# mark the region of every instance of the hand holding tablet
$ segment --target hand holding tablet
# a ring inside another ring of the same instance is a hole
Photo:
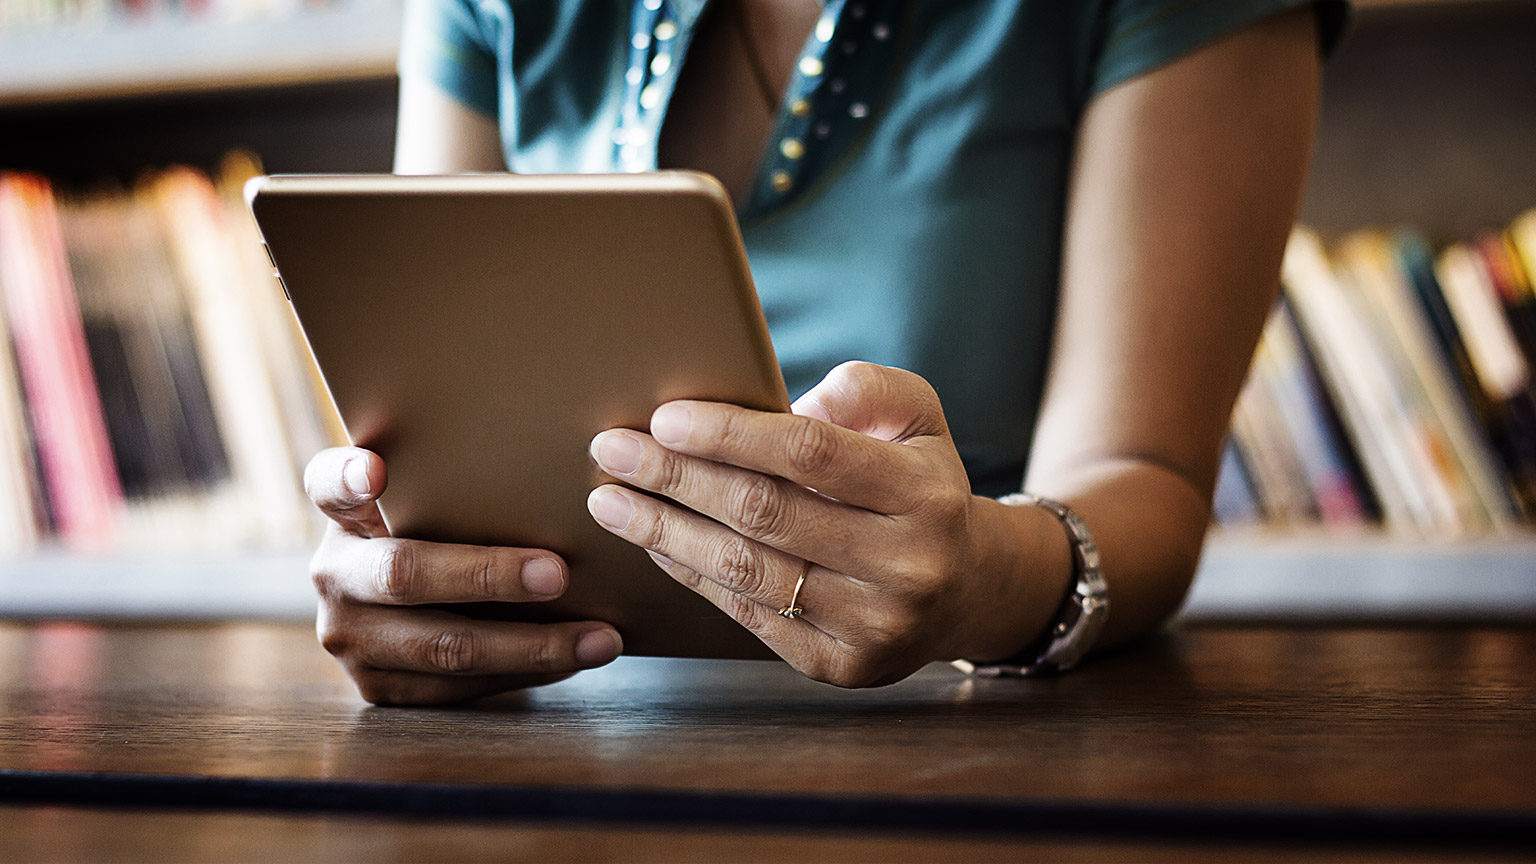
[[[788,403],[728,201],[714,180],[682,172],[634,176],[272,177],[254,181],[246,192],[276,267],[354,444],[378,457],[352,450],[329,454],[311,468],[311,493],[338,524],[317,558],[317,581],[325,583],[331,570],[372,568],[374,584],[390,587],[351,605],[398,605],[518,599],[524,569],[541,559],[557,561],[564,590],[557,600],[455,609],[519,622],[472,622],[456,641],[480,645],[473,628],[551,622],[579,629],[596,620],[618,627],[627,653],[680,656],[771,657],[771,653],[745,629],[657,569],[642,551],[603,530],[586,511],[586,494],[608,479],[587,454],[591,439],[607,428],[645,429],[656,406],[677,399],[701,399],[785,412]],[[449,647],[374,648],[451,656],[461,649]],[[369,489],[346,489],[349,468]],[[577,635],[566,634],[566,659],[574,656]],[[369,553],[343,551],[367,537]]]

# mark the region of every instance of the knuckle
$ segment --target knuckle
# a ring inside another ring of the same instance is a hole
[[[674,532],[673,518],[665,508],[653,508],[644,506],[644,502],[637,502],[632,529],[643,547],[665,553],[671,544],[671,539]]]
[[[883,623],[876,631],[893,636],[904,633],[911,633],[922,620],[932,612],[943,596],[949,581],[947,573],[939,562],[920,557],[907,559],[897,565],[897,575],[891,587],[894,605],[873,618]]]
[[[962,527],[970,521],[972,501],[972,495],[969,489],[947,484],[943,490],[934,496],[938,519],[942,528],[953,530]]]
[[[720,583],[731,591],[752,596],[759,595],[764,587],[766,566],[762,552],[756,544],[744,537],[736,535],[728,538],[719,545],[714,564],[716,575]]]
[[[968,488],[963,489],[947,478],[935,476],[929,471],[914,480],[912,486],[913,494],[911,512],[924,523],[941,528],[951,524],[957,519],[963,517],[968,510],[971,494]]]
[[[382,597],[402,603],[409,602],[414,598],[419,590],[419,573],[416,551],[409,543],[397,541],[384,542],[375,562],[372,580],[375,589]]]
[[[858,393],[865,393],[881,387],[886,379],[887,370],[880,365],[864,361],[846,361],[833,369],[831,375],[845,390]]]
[[[551,635],[531,641],[527,647],[526,664],[529,672],[550,672],[565,671],[576,665],[567,658],[568,653],[563,642]]]
[[[483,652],[478,639],[470,632],[459,630],[448,630],[440,633],[428,640],[424,647],[424,662],[430,669],[450,674],[455,674],[468,672],[476,668]]]
[[[908,606],[898,606],[866,611],[864,625],[869,635],[870,649],[875,652],[890,650],[908,644],[913,638],[918,618]]]
[[[333,616],[322,615],[318,620],[316,630],[319,643],[325,651],[335,657],[340,657],[348,653],[352,644],[351,635],[347,628],[340,626]]]
[[[772,623],[767,608],[740,594],[727,593],[724,599],[724,607],[726,612],[753,635],[762,638],[768,636]]]
[[[685,465],[685,457],[662,447],[663,451],[656,462],[654,482],[658,490],[669,495],[683,490],[687,480],[687,473]]]
[[[888,572],[892,578],[889,586],[896,596],[904,599],[914,596],[921,591],[922,586],[933,578],[932,564],[924,554],[911,552],[893,557],[887,564]]]
[[[710,452],[734,453],[750,446],[753,439],[751,427],[742,416],[732,412],[727,412],[720,415],[716,421],[707,425],[700,423],[696,414],[694,437]]]
[[[470,588],[474,595],[481,599],[495,599],[497,595],[498,575],[504,567],[503,555],[493,548],[484,548],[473,566]]]
[[[742,488],[734,498],[734,521],[746,534],[761,538],[782,538],[787,528],[791,512],[788,500],[775,480],[763,474],[750,474],[742,481]]]
[[[787,455],[790,463],[795,469],[805,475],[820,476],[835,466],[837,455],[837,443],[830,425],[807,419],[792,426],[788,443],[789,451]]]
[[[705,581],[702,575],[694,569],[674,563],[667,570],[668,574],[673,578],[685,586],[696,591],[702,587]]]

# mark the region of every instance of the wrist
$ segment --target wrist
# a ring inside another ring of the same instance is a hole
[[[975,602],[976,618],[963,625],[962,646],[956,655],[978,662],[993,662],[1016,657],[1038,641],[1050,625],[1073,584],[1075,573],[1071,537],[1056,517],[1039,507],[1017,504],[976,496],[974,503],[977,525],[976,573],[986,574]]]

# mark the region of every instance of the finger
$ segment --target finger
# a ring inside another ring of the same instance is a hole
[[[666,558],[659,558],[652,552],[652,560],[673,579],[703,597],[748,630],[796,670],[822,681],[819,670],[840,645],[838,640],[816,626],[808,614],[792,620],[779,615],[778,607],[758,603],[726,588],[689,567]]]
[[[893,530],[889,518],[827,497],[782,478],[671,451],[643,433],[615,429],[594,438],[590,453],[605,471],[637,487],[658,493],[740,533],[796,557],[811,560],[836,570],[855,573],[875,572],[888,558],[882,550],[871,560],[868,544],[854,541],[882,535]]]
[[[568,567],[558,556],[543,550],[433,543],[392,538],[363,538],[345,534],[323,543],[312,564],[314,582],[323,597],[370,604],[413,605],[490,601],[513,602],[535,602],[551,600],[563,594],[569,583]]]
[[[622,641],[612,626],[598,622],[528,623],[480,620],[438,610],[362,606],[322,624],[321,642],[333,654],[374,669],[416,672],[451,676],[560,675],[608,664],[622,653]]]
[[[684,401],[664,404],[652,415],[651,432],[658,442],[675,451],[784,478],[850,504],[883,513],[903,512],[918,498],[912,485],[900,479],[930,473],[925,453],[809,416],[755,411],[721,403]],[[916,416],[928,410],[920,406],[892,404],[879,409],[892,416],[904,411],[913,416],[902,429],[927,429],[934,424]],[[894,441],[906,442],[912,435],[896,436],[894,427],[876,429],[892,433]],[[884,378],[886,373],[859,373],[859,377]],[[896,401],[890,392],[880,391],[880,398]],[[859,368],[884,369],[863,364]],[[874,393],[873,384],[863,390]],[[802,411],[810,404],[802,399]]]
[[[948,437],[949,432],[937,394],[921,376],[906,370],[851,360],[837,366],[818,384],[798,399],[792,407],[794,413],[832,423],[843,428],[885,441],[903,442],[922,437]]]
[[[589,496],[589,509],[603,527],[648,550],[687,568],[727,590],[776,611],[789,605],[802,573],[808,576],[797,600],[812,623],[834,636],[845,635],[831,611],[858,609],[862,604],[860,588],[847,577],[760,543],[700,515],[613,485],[601,486]]]
[[[387,473],[382,459],[372,452],[357,447],[339,447],[320,451],[307,465],[304,476],[304,485],[309,498],[337,525],[349,534],[365,537],[381,537],[389,535],[376,501],[387,485]]]
[[[548,685],[569,678],[570,674],[491,676],[447,676],[424,673],[379,670],[359,665],[349,670],[361,696],[370,703],[383,706],[442,705],[461,703],[505,692]]]

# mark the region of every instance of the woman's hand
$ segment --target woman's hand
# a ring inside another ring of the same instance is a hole
[[[623,650],[619,635],[611,626],[597,622],[538,624],[478,620],[421,605],[485,601],[536,602],[552,600],[567,590],[569,569],[556,554],[539,550],[440,544],[390,538],[375,501],[386,486],[386,467],[376,454],[357,448],[336,448],[320,452],[306,468],[305,485],[310,498],[332,520],[310,567],[320,601],[316,628],[322,645],[341,662],[366,700],[378,704],[419,704],[459,702],[508,690],[551,683],[581,670],[610,663]]]
[[[589,509],[603,527],[646,549],[662,569],[728,613],[803,674],[849,688],[897,681],[930,661],[963,657],[995,660],[1021,651],[1041,629],[1066,590],[1070,566],[1065,535],[1050,515],[974,496],[933,389],[914,373],[866,363],[846,363],[798,401],[792,415],[757,412],[718,403],[676,402],[660,407],[652,417],[651,434],[613,429],[595,437],[590,451],[605,472],[672,500],[668,502],[616,485],[601,486],[589,496]],[[780,616],[802,575],[806,578],[798,599],[804,615],[793,620]],[[1033,548],[1057,550],[1029,558]]]

